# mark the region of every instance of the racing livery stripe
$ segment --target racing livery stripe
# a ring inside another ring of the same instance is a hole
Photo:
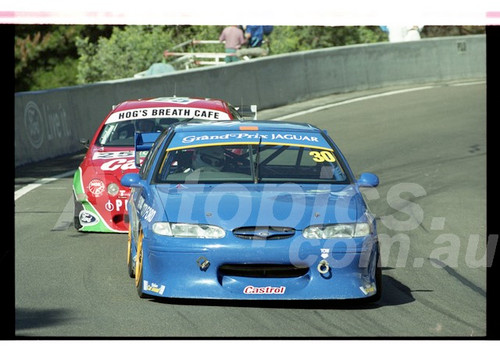
[[[83,194],[84,192],[83,182],[81,177],[82,173],[82,170],[80,166],[77,171],[75,173],[73,181],[73,188],[76,196],[80,194]]]

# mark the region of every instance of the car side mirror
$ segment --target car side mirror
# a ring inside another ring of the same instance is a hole
[[[379,180],[378,176],[374,174],[369,172],[364,172],[366,173],[362,173],[357,181],[357,184],[361,187],[377,187],[379,184]]]
[[[128,173],[124,175],[123,175],[120,182],[121,182],[122,185],[128,187],[132,187],[136,186],[141,185],[141,180],[142,182],[140,175],[137,173]]]
[[[80,138],[79,142],[86,148],[88,149],[89,147],[89,139],[85,138]]]

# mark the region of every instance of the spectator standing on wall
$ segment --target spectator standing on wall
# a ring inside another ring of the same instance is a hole
[[[248,46],[252,48],[261,47],[263,40],[264,34],[264,30],[263,26],[249,25],[248,24],[245,28],[245,35],[246,39],[248,42]]]
[[[273,25],[263,26],[252,25],[248,25],[243,27],[245,32],[245,37],[247,41],[247,48],[241,49],[237,51],[237,55],[242,58],[246,60],[255,57],[259,57],[264,56],[269,54],[270,48],[269,44],[269,40],[266,41],[267,49],[261,48],[264,43],[264,36],[269,36],[273,30]]]
[[[232,26],[225,27],[221,33],[218,41],[225,43],[225,50],[226,54],[225,61],[227,63],[238,61],[240,59],[236,56],[236,52],[246,41],[243,31],[240,27],[235,25],[230,25]]]

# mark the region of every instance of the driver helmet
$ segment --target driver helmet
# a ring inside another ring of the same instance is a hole
[[[196,151],[192,166],[194,170],[204,167],[208,167],[208,168],[220,171],[224,166],[225,162],[224,153],[224,149],[219,146],[215,146],[211,147],[198,148]]]
[[[151,119],[138,119],[137,122],[137,130],[144,133],[153,132],[155,131],[156,125],[155,121]]]

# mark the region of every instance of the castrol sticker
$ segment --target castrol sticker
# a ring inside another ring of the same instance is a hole
[[[284,294],[287,287],[283,286],[277,287],[269,286],[261,287],[257,287],[249,285],[244,288],[243,293],[246,294]]]

